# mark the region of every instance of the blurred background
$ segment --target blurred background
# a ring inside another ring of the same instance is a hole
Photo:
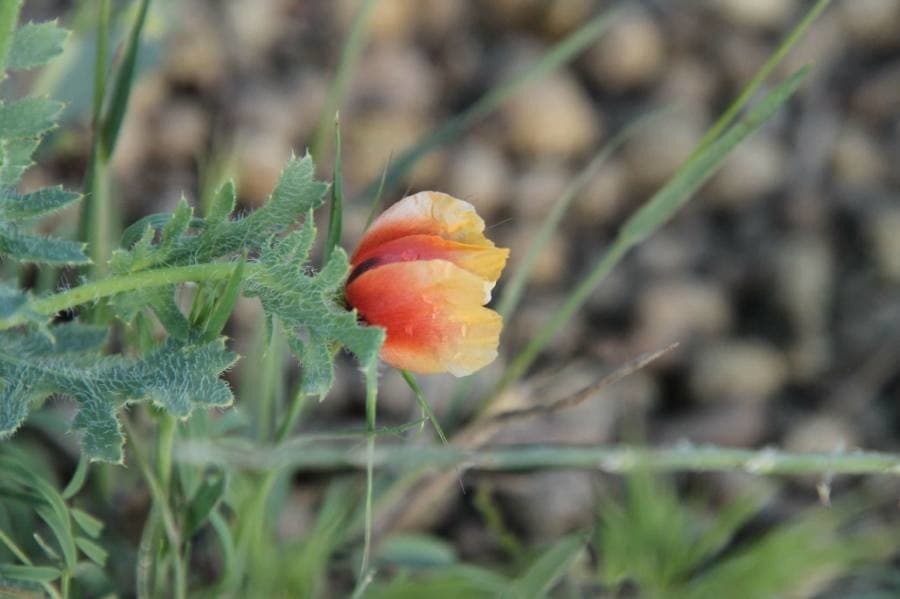
[[[564,396],[639,354],[679,341],[678,349],[576,409],[510,426],[494,443],[606,443],[638,439],[657,446],[685,442],[752,448],[774,445],[790,451],[900,450],[900,0],[837,1],[818,19],[777,73],[781,77],[810,61],[814,71],[795,100],[729,158],[723,168],[666,227],[627,256],[542,356],[528,377],[502,398],[510,406]],[[504,331],[502,356],[475,385],[476,396],[535,333],[602,255],[622,221],[664,183],[812,2],[789,0],[630,1],[554,0],[381,0],[372,13],[368,40],[340,107],[346,196],[345,246],[352,250],[363,228],[370,204],[355,199],[399,153],[528,64],[599,11],[618,4],[622,10],[609,31],[577,59],[534,84],[420,163],[400,185],[384,190],[386,204],[425,188],[443,191],[474,203],[497,244],[511,247],[513,268],[569,182],[625,125],[654,108],[673,107],[630,138],[581,191],[537,267],[519,312]],[[182,193],[197,205],[224,176],[237,179],[241,211],[264,202],[287,158],[315,145],[320,178],[331,179],[333,143],[315,134],[359,1],[250,0],[154,2],[137,80],[113,164],[123,223],[173,208]],[[88,156],[93,11],[89,4],[34,0],[25,5],[31,19],[57,17],[76,30],[61,67],[30,83],[68,101],[67,122],[25,185],[65,182],[79,189]],[[492,493],[518,535],[537,543],[590,523],[605,480],[596,473],[559,471],[490,477]],[[303,426],[312,430],[362,422],[362,379],[348,359],[328,400],[311,407]],[[472,495],[455,494],[451,508],[430,524],[470,556],[496,545],[480,527]],[[244,299],[229,330],[244,360],[231,375],[238,394],[237,410],[254,401],[250,378],[260,308]],[[398,424],[417,418],[416,402],[397,373],[384,372],[379,407],[384,422]],[[734,473],[695,477],[708,496],[726,500],[753,486],[777,483]],[[817,502],[815,479],[785,481],[775,513]],[[456,388],[449,376],[420,378],[437,415],[447,415]],[[851,487],[884,499],[900,492],[895,478],[837,479],[836,490]],[[286,534],[301,534],[317,489],[299,484]]]

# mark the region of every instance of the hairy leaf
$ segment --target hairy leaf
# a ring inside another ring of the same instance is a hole
[[[261,254],[258,265],[248,280],[246,295],[259,296],[266,314],[277,316],[292,332],[288,343],[303,368],[302,387],[304,393],[324,396],[333,384],[333,354],[343,345],[355,355],[364,369],[373,363],[384,339],[384,332],[381,328],[363,326],[358,322],[356,312],[346,310],[341,300],[344,281],[349,272],[349,262],[345,252],[337,247],[321,272],[313,273],[305,272],[304,267],[315,235],[311,212],[300,229],[281,239],[273,239]]]
[[[63,44],[68,36],[68,31],[58,27],[55,20],[41,23],[29,23],[19,28],[16,32],[7,59],[7,68],[17,70],[30,69],[45,64],[58,55],[62,53]]]
[[[226,350],[222,338],[204,345],[186,346],[170,339],[141,359],[116,356],[100,357],[99,352],[105,341],[106,330],[75,324],[67,324],[51,328],[52,338],[36,332],[0,331],[0,437],[11,435],[26,417],[31,404],[54,394],[63,394],[77,401],[80,409],[73,422],[73,428],[83,434],[83,449],[90,458],[121,462],[123,439],[116,412],[128,403],[149,400],[180,417],[187,417],[195,407],[228,406],[233,398],[227,383],[219,378],[220,373],[232,365],[237,357]]]
[[[42,188],[37,191],[23,195],[19,195],[11,192],[0,193],[0,218],[4,217],[11,220],[21,220],[40,217],[53,213],[79,200],[81,196],[79,193],[64,190],[61,186]]]

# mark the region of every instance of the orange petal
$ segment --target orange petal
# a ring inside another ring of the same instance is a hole
[[[418,260],[385,264],[363,272],[347,285],[346,294],[348,301],[368,324],[384,327],[388,333],[380,355],[384,361],[395,367],[422,373],[449,372],[457,376],[466,376],[495,360],[502,323],[501,316],[492,310],[481,307],[492,284],[446,260]]]
[[[355,265],[359,262],[358,257],[371,252],[373,248],[389,241],[412,235],[435,235],[447,240],[482,247],[494,247],[494,244],[483,235],[485,225],[471,204],[443,193],[426,191],[405,197],[384,211],[368,228],[351,260],[351,264]]]
[[[492,283],[497,281],[505,265],[510,250],[492,246],[468,244],[444,239],[434,235],[417,234],[403,237],[382,243],[365,252],[357,252],[355,258],[357,267],[351,275],[351,281],[366,271],[381,265],[397,262],[440,259],[448,261]]]

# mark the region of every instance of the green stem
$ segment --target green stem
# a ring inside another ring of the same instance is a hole
[[[307,446],[301,451],[288,447],[249,451],[233,449],[219,444],[209,443],[178,453],[175,458],[190,463],[216,463],[238,468],[290,468],[296,471],[328,471],[349,469],[367,469],[371,466],[404,470],[428,467],[446,468],[455,466],[486,471],[518,471],[561,468],[595,470],[612,473],[620,473],[644,470],[663,472],[692,471],[696,472],[741,471],[759,475],[780,475],[831,474],[900,476],[900,454],[864,451],[815,453],[792,453],[770,448],[755,450],[688,445],[666,448],[650,448],[624,445],[604,446],[552,445],[468,450],[453,446],[409,446],[384,444],[372,451],[355,446],[334,445],[324,446]]]
[[[373,517],[373,496],[375,452],[376,411],[378,382],[377,377],[377,362],[374,362],[366,368],[366,411],[367,427],[366,462],[366,487],[364,527],[364,543],[359,580],[361,582],[366,580],[368,574],[371,548]]]
[[[157,436],[157,475],[163,491],[166,495],[171,495],[172,463],[172,450],[177,430],[177,424],[175,419],[170,413],[166,412],[161,415],[159,421],[159,430]]]
[[[125,292],[193,281],[216,280],[227,279],[237,264],[225,262],[161,268],[126,275],[109,277],[73,288],[66,291],[33,300],[29,307],[30,311],[47,316],[51,316],[61,311],[117,294]],[[0,330],[23,324],[28,320],[23,316],[16,315],[5,321],[0,321]],[[247,265],[248,270],[254,265]]]

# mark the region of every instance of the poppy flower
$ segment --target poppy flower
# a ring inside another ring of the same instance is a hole
[[[471,204],[439,192],[421,192],[404,198],[382,213],[370,226],[351,258],[351,271],[345,293],[348,302],[367,324],[381,326],[387,331],[380,357],[391,366],[421,373],[449,372],[457,376],[467,375],[489,364],[496,358],[502,322],[500,315],[484,306],[491,299],[491,292],[507,260],[508,249],[496,247],[483,233],[485,225]]]

